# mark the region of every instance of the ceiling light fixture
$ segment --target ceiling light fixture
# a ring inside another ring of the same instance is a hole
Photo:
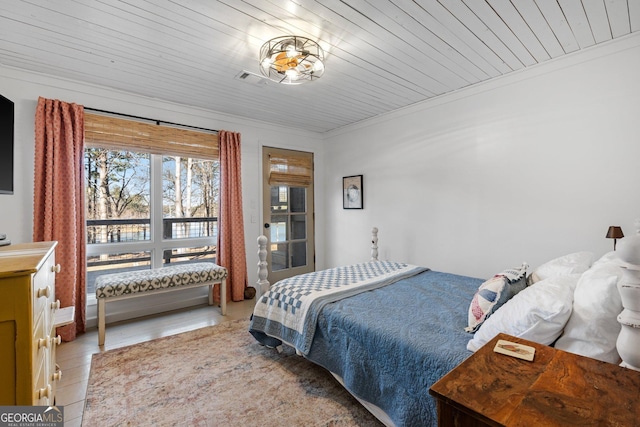
[[[260,68],[263,75],[276,82],[286,84],[302,84],[320,78],[324,72],[324,53],[322,48],[314,41],[305,37],[297,36],[284,36],[271,39],[262,46],[260,52]]]

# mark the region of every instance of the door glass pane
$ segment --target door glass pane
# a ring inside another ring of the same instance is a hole
[[[284,213],[288,212],[288,201],[287,186],[271,186],[271,198],[270,196],[271,204],[271,213]]]
[[[271,247],[272,266],[272,271],[277,271],[286,269],[289,267],[288,258],[289,260],[288,249],[288,243],[279,243],[277,244],[272,244]]]
[[[290,208],[291,212],[299,213],[306,212],[306,188],[302,187],[291,187],[290,190],[290,197],[291,199],[290,204]]]
[[[287,239],[287,224],[288,216],[284,215],[280,215],[276,216],[275,215],[271,217],[270,229],[271,231],[271,242],[285,242]]]
[[[303,214],[299,215],[291,215],[291,239],[293,240],[306,239],[306,215]]]
[[[296,242],[292,243],[292,267],[300,267],[306,265],[306,242]]]

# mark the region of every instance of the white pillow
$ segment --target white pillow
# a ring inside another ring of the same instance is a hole
[[[616,252],[615,251],[612,251],[608,252],[603,255],[591,265],[591,269],[607,263],[614,261],[618,264],[619,264],[619,259]]]
[[[607,262],[599,262],[581,276],[575,291],[573,312],[570,317],[563,334],[558,340],[555,346],[556,348],[611,363],[619,363],[619,357],[616,347],[616,343],[621,327],[616,318],[623,309],[620,295],[616,285],[622,276],[622,268],[618,265],[615,256]]]
[[[548,278],[568,275],[573,274],[579,274],[584,272],[590,268],[594,260],[594,255],[592,252],[584,251],[562,256],[549,261],[543,264],[534,270],[531,275],[531,282],[534,283]]]
[[[547,345],[553,343],[560,335],[571,313],[574,291],[580,275],[575,274],[546,279],[533,284],[517,294],[494,313],[484,322],[472,339],[468,342],[467,349],[474,352],[492,339],[500,332]]]

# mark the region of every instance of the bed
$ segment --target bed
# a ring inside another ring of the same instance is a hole
[[[608,254],[595,261],[591,252],[579,252],[556,258],[530,272],[526,264],[497,273],[493,278],[473,278],[406,264],[377,260],[375,247],[369,262],[326,270],[278,282],[257,300],[249,331],[260,343],[272,347],[291,345],[302,356],[328,370],[368,409],[387,426],[438,425],[435,404],[428,392],[430,386],[501,331],[544,344],[554,344],[563,349],[614,363],[620,361],[614,346],[620,327],[615,318],[623,308],[615,286],[623,273],[613,254]],[[516,289],[510,295],[504,288],[492,306],[482,299],[483,291],[494,291],[496,280]],[[322,296],[309,303],[301,296],[312,288]],[[574,302],[575,289],[581,284],[581,301]],[[593,308],[595,300],[604,307]]]

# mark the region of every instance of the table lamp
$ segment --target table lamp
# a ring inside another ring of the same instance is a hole
[[[616,243],[617,239],[625,237],[624,236],[623,232],[620,226],[610,226],[606,235],[606,238],[613,238],[614,240],[614,252],[616,249]]]

